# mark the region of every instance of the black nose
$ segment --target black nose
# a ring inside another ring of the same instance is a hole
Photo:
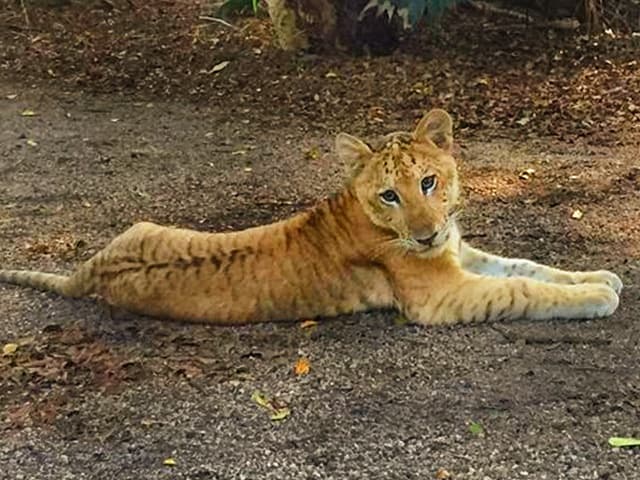
[[[431,236],[422,238],[415,238],[416,241],[421,244],[426,246],[431,245],[433,241],[436,237],[438,233],[439,232],[434,232]]]

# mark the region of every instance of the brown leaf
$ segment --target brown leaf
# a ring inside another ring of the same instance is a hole
[[[77,327],[65,328],[63,327],[59,335],[56,340],[60,343],[67,345],[76,345],[84,342],[88,339],[86,332]]]
[[[443,468],[439,468],[436,472],[435,477],[438,480],[446,480],[452,478],[452,476],[450,472]]]
[[[32,423],[31,418],[31,414],[33,405],[29,402],[20,406],[16,406],[8,409],[6,419],[9,424],[10,428],[22,428]]]
[[[190,379],[202,376],[204,374],[203,369],[199,366],[193,363],[185,363],[180,365],[180,367],[176,370],[176,374],[180,376],[184,376],[185,378]]]

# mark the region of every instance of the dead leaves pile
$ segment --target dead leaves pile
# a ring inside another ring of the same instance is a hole
[[[79,387],[89,387],[108,392],[117,390],[123,382],[135,379],[140,374],[139,361],[123,351],[119,351],[77,327],[63,328],[57,325],[50,325],[39,335],[24,338],[4,344],[0,358],[0,382],[3,392],[0,408],[7,411],[5,421],[9,427],[20,427],[35,422],[50,423],[64,410]]]
[[[271,333],[256,337],[238,338],[234,332],[217,329],[215,333],[203,326],[191,326],[139,325],[132,323],[124,330],[116,334],[118,341],[82,325],[50,324],[37,334],[17,339],[5,339],[0,344],[0,407],[0,428],[20,428],[35,424],[55,424],[57,419],[75,409],[85,395],[91,392],[118,394],[134,383],[149,381],[185,382],[197,389],[212,382],[227,383],[233,388],[243,382],[254,383],[259,377],[259,371],[264,368],[280,368],[298,382],[312,372],[311,360],[306,356],[291,357],[293,353],[276,345]],[[256,391],[250,399],[266,411],[272,421],[278,422],[290,416],[291,408],[276,396]],[[304,342],[311,333],[317,330],[317,322],[309,320],[296,327],[296,335]],[[123,336],[128,336],[128,341],[121,341]]]
[[[178,333],[168,336],[153,332],[151,343],[158,347],[147,351],[135,346],[122,346],[110,343],[106,339],[82,326],[50,324],[37,335],[14,340],[4,344],[0,358],[0,383],[3,392],[0,398],[0,411],[6,411],[6,416],[0,418],[8,428],[19,428],[32,424],[52,424],[60,414],[73,410],[74,401],[89,391],[99,391],[106,394],[119,393],[127,384],[157,375],[169,378],[192,380],[230,369],[222,360],[187,354],[196,341]]]

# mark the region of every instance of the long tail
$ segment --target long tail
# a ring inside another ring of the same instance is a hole
[[[14,270],[0,270],[0,282],[3,282],[17,285],[26,286],[45,291],[51,291],[67,297],[80,297],[86,295],[90,289],[82,285],[77,276],[67,276],[47,273],[34,271]]]

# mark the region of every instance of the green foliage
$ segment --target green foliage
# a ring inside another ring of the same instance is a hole
[[[257,15],[259,8],[259,0],[226,0],[220,8],[219,13],[222,16],[227,16],[237,14],[241,14],[250,11],[252,11],[254,15]]]
[[[482,425],[479,423],[475,422],[471,422],[469,425],[469,432],[473,435],[480,435],[484,433],[484,429]]]
[[[373,10],[378,15],[385,14],[390,19],[396,16],[402,19],[404,29],[413,28],[424,15],[428,21],[433,21],[439,18],[446,9],[459,3],[463,0],[370,0],[365,6],[361,14],[361,18],[368,10]]]

